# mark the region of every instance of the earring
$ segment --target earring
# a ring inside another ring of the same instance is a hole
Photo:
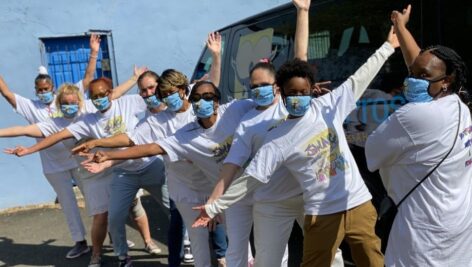
[[[448,90],[447,87],[443,87],[442,90],[444,92],[446,92]]]

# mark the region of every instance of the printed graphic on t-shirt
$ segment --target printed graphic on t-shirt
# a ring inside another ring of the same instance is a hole
[[[104,130],[107,134],[112,136],[126,132],[126,126],[123,120],[123,117],[121,116],[116,116],[107,121],[107,122],[106,126]]]
[[[233,136],[230,136],[226,138],[222,143],[218,144],[211,148],[211,152],[213,153],[213,159],[214,157],[217,163],[218,163],[224,160],[228,154],[229,150],[230,150],[233,139]]]
[[[307,157],[314,158],[314,169],[316,172],[317,181],[321,183],[327,183],[330,177],[338,175],[338,173],[344,173],[349,167],[348,163],[340,149],[339,139],[334,129],[329,128],[314,136],[309,141],[302,145],[302,148]]]
[[[469,157],[472,157],[472,130],[472,126],[470,126],[466,128],[461,132],[460,131],[459,136],[462,141],[464,145],[464,148],[469,148]],[[472,158],[470,158],[465,162],[465,166],[468,167],[472,165]]]

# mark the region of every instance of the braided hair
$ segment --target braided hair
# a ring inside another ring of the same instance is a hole
[[[450,87],[452,93],[458,94],[462,101],[468,105],[472,111],[472,92],[468,89],[464,88],[467,81],[468,70],[466,65],[462,58],[452,49],[444,46],[438,45],[430,46],[421,52],[428,51],[435,56],[444,62],[446,66],[446,75],[452,75],[452,81]]]

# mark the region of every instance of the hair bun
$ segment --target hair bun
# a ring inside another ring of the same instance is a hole
[[[48,72],[46,67],[41,65],[41,66],[38,67],[38,74],[48,75]]]

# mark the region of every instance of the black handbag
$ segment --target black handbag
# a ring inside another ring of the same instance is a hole
[[[382,252],[386,252],[385,251],[392,226],[397,213],[399,207],[411,193],[429,177],[443,162],[451,153],[456,143],[460,127],[461,106],[458,100],[459,110],[459,118],[457,130],[455,138],[452,146],[448,152],[440,162],[423,178],[396,204],[394,202],[386,193],[380,203],[378,211],[378,218],[376,226],[376,233],[381,240],[381,248]]]

